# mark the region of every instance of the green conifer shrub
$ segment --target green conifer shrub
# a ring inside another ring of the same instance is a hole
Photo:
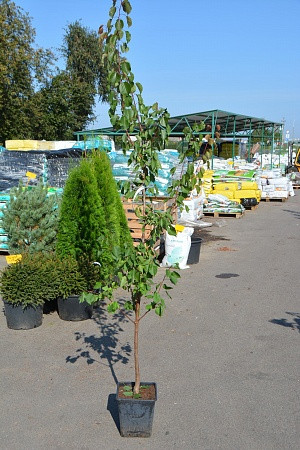
[[[56,267],[56,259],[53,253],[38,253],[24,254],[21,260],[4,268],[0,274],[0,292],[3,299],[7,302],[14,305],[22,305],[23,309],[29,306],[35,307],[42,305],[47,301],[53,300],[58,296],[60,283],[55,275],[54,270]]]
[[[105,214],[106,223],[109,233],[109,244],[111,249],[115,246],[124,247],[124,243],[132,244],[132,240],[127,220],[116,182],[113,176],[109,159],[105,151],[97,151],[92,154],[92,159],[98,186],[100,197],[101,197]]]
[[[59,222],[56,251],[60,257],[72,256],[78,261],[86,261],[90,262],[95,261],[99,251],[104,252],[100,245],[105,239],[108,233],[106,227],[104,210],[98,190],[97,182],[89,159],[82,159],[79,166],[71,170],[66,182],[62,198],[59,215]]]
[[[24,253],[48,252],[54,250],[58,225],[58,197],[54,194],[48,196],[48,188],[41,182],[36,186],[28,187],[24,187],[20,180],[19,186],[10,190],[10,200],[3,212],[2,226],[7,234],[8,240],[9,250],[11,254]]]

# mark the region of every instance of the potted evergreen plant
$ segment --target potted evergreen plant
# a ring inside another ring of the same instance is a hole
[[[122,436],[133,436],[146,437],[151,435],[154,406],[157,397],[156,384],[151,382],[141,382],[139,362],[139,331],[142,320],[153,310],[160,317],[165,309],[165,295],[170,296],[169,291],[177,282],[180,276],[177,270],[172,268],[166,269],[162,280],[156,283],[155,279],[159,266],[154,249],[154,244],[166,229],[171,235],[176,233],[173,222],[173,213],[179,208],[183,208],[183,202],[193,189],[200,190],[200,179],[204,170],[196,172],[193,160],[198,156],[200,145],[199,132],[203,129],[203,125],[195,125],[192,129],[188,127],[184,128],[185,139],[189,145],[183,145],[179,152],[179,163],[186,162],[188,156],[190,162],[183,164],[180,178],[172,181],[168,193],[172,201],[164,211],[155,211],[151,204],[151,195],[158,194],[155,182],[160,166],[158,155],[159,150],[163,149],[170,132],[168,121],[169,117],[167,110],[158,107],[157,102],[150,106],[145,105],[142,95],[143,89],[141,83],[135,82],[130,63],[125,56],[131,36],[129,31],[132,21],[130,14],[132,8],[128,0],[113,0],[106,28],[100,25],[99,32],[105,66],[107,67],[110,86],[109,97],[109,112],[111,123],[116,130],[123,130],[122,145],[124,153],[131,148],[129,163],[136,174],[135,181],[123,183],[122,192],[127,198],[133,198],[142,191],[140,206],[135,206],[135,212],[142,224],[142,238],[140,243],[134,247],[125,245],[123,249],[117,247],[113,250],[116,277],[109,283],[105,280],[101,280],[95,286],[101,290],[98,295],[86,293],[81,296],[82,300],[92,304],[100,298],[108,300],[108,311],[112,313],[120,310],[134,326],[134,357],[135,381],[118,383],[117,393],[120,421],[120,431]],[[124,303],[119,303],[113,293],[119,286],[131,295]],[[152,232],[146,237],[145,231],[150,225]],[[142,311],[142,297],[148,301]],[[130,138],[134,132],[135,139]],[[174,175],[176,169],[171,170]],[[145,197],[150,195],[150,200]]]
[[[57,287],[58,297],[57,295],[58,312],[60,319],[68,321],[77,321],[91,318],[92,314],[92,306],[84,302],[79,302],[79,297],[84,291],[88,289],[89,285],[87,278],[84,275],[84,271],[80,269],[76,259],[70,256],[66,256],[62,258],[57,257],[55,267],[53,271],[53,280]],[[91,271],[95,268],[91,267]]]
[[[3,211],[2,226],[8,236],[8,242],[9,252],[12,254],[21,253],[50,252],[54,250],[56,238],[58,222],[58,206],[59,200],[56,194],[49,195],[47,186],[40,181],[37,186],[32,186],[28,187],[23,185],[21,180],[19,186],[11,189],[10,194],[10,200]]]
[[[45,302],[57,298],[57,285],[53,281],[53,268],[54,268],[52,256],[38,253],[32,255],[24,254],[21,260],[4,268],[0,274],[0,291],[4,304],[6,318],[8,328],[17,329],[29,329],[39,327],[42,323],[43,306]]]
[[[86,306],[82,310],[82,306],[78,301],[78,296],[85,290],[92,291],[96,280],[109,280],[113,275],[115,261],[112,255],[113,246],[117,245],[124,249],[125,243],[132,247],[132,241],[126,218],[116,184],[111,172],[110,163],[105,151],[97,151],[82,159],[79,165],[70,172],[65,185],[60,208],[56,252],[61,261],[58,265],[62,274],[62,278],[60,282],[62,292],[58,301],[58,308],[60,317],[66,320],[80,320],[90,317],[91,309]],[[80,307],[82,312],[76,312]],[[97,260],[97,265],[92,264]]]

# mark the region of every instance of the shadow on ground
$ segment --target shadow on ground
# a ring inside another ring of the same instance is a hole
[[[123,331],[122,325],[128,322],[128,319],[121,313],[117,313],[112,316],[108,316],[105,309],[101,307],[96,307],[92,319],[98,325],[99,333],[91,335],[87,335],[86,333],[75,332],[75,340],[81,345],[75,351],[75,355],[70,355],[66,357],[66,363],[76,363],[80,358],[84,358],[89,365],[95,363],[102,364],[109,367],[113,378],[117,385],[118,380],[114,368],[117,363],[126,364],[129,362],[129,357],[132,351],[132,349],[129,343],[120,346],[118,337]]]
[[[229,241],[231,240],[223,236],[214,235],[213,232],[216,230],[199,229],[195,229],[194,234],[194,236],[201,237],[205,243],[217,241]]]
[[[291,312],[287,312],[285,313],[291,316],[292,316],[290,320],[288,320],[285,318],[277,319],[273,319],[268,322],[278,325],[279,325],[290,328],[294,330],[298,330],[300,333],[300,313]]]
[[[285,209],[282,211],[290,213],[292,215],[297,219],[300,219],[300,212],[296,210],[289,210]]]

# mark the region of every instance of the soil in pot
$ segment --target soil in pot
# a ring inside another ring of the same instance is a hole
[[[79,296],[71,296],[65,299],[59,297],[57,301],[58,303],[58,310],[59,316],[62,320],[71,321],[79,321],[83,320],[90,319],[92,315],[92,306],[85,302],[81,303],[79,301]]]
[[[35,307],[29,306],[23,309],[22,305],[15,305],[8,303],[4,301],[4,306],[6,319],[8,328],[18,330],[26,330],[36,328],[42,325],[43,313],[43,306],[39,306]]]
[[[122,383],[118,383],[117,388],[117,396],[116,398],[118,406],[120,425],[120,433],[122,437],[150,437],[152,432],[152,427],[154,412],[155,402],[157,399],[157,389],[155,383],[148,383],[142,382],[140,392],[141,398],[134,398],[124,394],[125,392],[129,392],[133,385],[133,383],[127,382]]]

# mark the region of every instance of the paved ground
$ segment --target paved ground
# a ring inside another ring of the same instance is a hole
[[[282,450],[299,448],[300,436],[299,403],[300,373],[299,369],[300,343],[299,271],[300,191],[285,203],[262,203],[256,211],[247,212],[245,218],[224,220],[204,234],[200,263],[183,272],[181,281],[176,287],[164,317],[149,316],[142,325],[141,346],[141,366],[143,380],[158,382],[158,393],[152,438],[146,439],[121,438],[118,431],[115,401],[115,381],[133,379],[133,358],[131,352],[132,324],[112,320],[100,311],[93,320],[77,323],[60,321],[56,313],[45,316],[42,327],[28,331],[7,330],[4,315],[0,315],[1,396],[0,431],[0,449],[135,449]]]

